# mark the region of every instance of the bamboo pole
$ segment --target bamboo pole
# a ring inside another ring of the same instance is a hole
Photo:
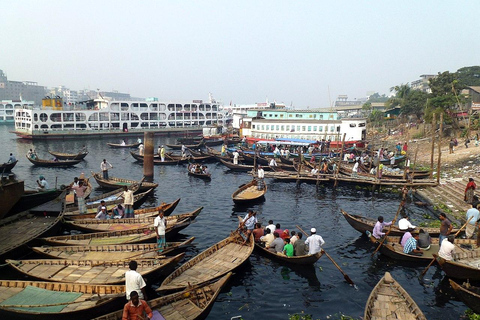
[[[437,114],[433,113],[432,126],[432,143],[431,150],[430,173],[430,179],[434,178],[433,177],[434,156],[435,139],[436,123],[436,115]]]
[[[344,133],[343,136],[341,148],[340,157],[339,159],[337,168],[335,174],[335,178],[334,187],[336,187],[338,183],[338,180],[337,180],[340,167],[343,156],[344,145],[346,136],[346,133]]]
[[[437,175],[437,183],[438,185],[440,181],[441,165],[441,141],[443,130],[443,113],[441,113],[440,116],[440,127],[438,143],[438,156]]]

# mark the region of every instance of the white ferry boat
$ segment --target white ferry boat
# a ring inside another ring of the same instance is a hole
[[[96,99],[85,102],[82,107],[74,106],[65,106],[60,99],[44,99],[42,107],[20,106],[15,108],[15,132],[19,137],[29,139],[66,139],[87,136],[109,135],[113,136],[138,135],[148,131],[154,132],[159,135],[181,135],[187,130],[191,133],[202,133],[202,128],[213,124],[226,126],[231,120],[225,111],[220,111],[220,105],[214,101],[208,103],[198,99],[191,102],[128,101],[108,101],[104,99]]]
[[[14,122],[14,112],[15,108],[20,107],[33,107],[34,105],[34,101],[14,100],[0,100],[0,124],[5,123],[9,123],[13,124]]]

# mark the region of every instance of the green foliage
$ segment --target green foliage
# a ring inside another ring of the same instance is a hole
[[[458,75],[455,73],[451,73],[447,71],[442,73],[438,73],[437,77],[429,79],[429,86],[432,92],[431,96],[432,96],[431,102],[433,106],[437,108],[441,108],[445,110],[449,110],[454,109],[456,105],[465,103],[465,97],[459,93],[465,86],[461,84],[458,80]]]
[[[459,81],[461,85],[466,86],[480,86],[480,66],[472,66],[470,67],[464,67],[457,70],[458,81]]]
[[[370,122],[374,123],[372,124],[377,124],[377,125],[381,123],[382,122],[384,117],[384,113],[380,111],[376,110],[373,110],[369,116],[368,118]]]
[[[386,102],[388,99],[388,97],[384,94],[380,96],[379,93],[375,93],[371,95],[370,95],[368,99],[367,98],[367,103],[382,102]]]
[[[480,315],[475,313],[470,309],[466,309],[468,310],[465,310],[465,319],[472,320],[480,320]]]
[[[289,314],[289,320],[313,320],[313,319],[312,315],[308,314],[304,314],[303,310],[301,313],[296,313],[292,315]]]
[[[427,103],[429,95],[425,92],[418,90],[413,90],[403,99],[403,103],[401,106],[401,111],[403,114],[414,115],[419,119],[421,118],[424,113]]]

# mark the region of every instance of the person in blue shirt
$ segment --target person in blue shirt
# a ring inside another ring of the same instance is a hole
[[[10,155],[9,159],[7,163],[11,163],[16,162],[16,158],[14,157],[12,153],[10,153]]]
[[[466,226],[465,232],[466,236],[466,238],[471,238],[473,235],[478,225],[478,221],[480,216],[480,211],[472,204],[470,209],[466,211],[466,218],[469,222]]]
[[[419,237],[418,234],[413,234],[406,242],[403,249],[403,252],[407,254],[416,255],[423,255],[423,253],[418,247],[417,242]]]

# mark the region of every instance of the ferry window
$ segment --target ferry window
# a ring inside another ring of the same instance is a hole
[[[41,129],[48,129],[48,125],[44,124],[42,126],[41,124]]]
[[[90,115],[88,121],[98,121],[98,113],[92,113],[94,114]]]
[[[296,114],[296,118],[302,118],[302,115],[300,114]]]
[[[102,112],[100,113],[99,114],[99,120],[102,121],[109,121],[109,113],[107,112]]]
[[[148,118],[148,113],[141,113],[140,118],[143,120],[147,120]]]
[[[317,126],[313,126],[313,131],[317,131]]]
[[[40,115],[40,119],[42,122],[46,122],[48,119],[48,118],[47,114],[43,113],[41,114]]]
[[[190,104],[185,104],[184,107],[185,112],[186,111],[190,111],[191,109],[191,108]]]
[[[292,114],[289,114],[289,118],[293,117],[292,116]]]
[[[323,120],[323,115],[320,115],[320,120]]]
[[[36,125],[35,124],[34,129],[38,129],[38,125]]]
[[[154,111],[158,111],[158,104],[156,103],[152,103],[154,104],[150,104],[150,110]]]
[[[110,116],[110,120],[113,121],[119,121],[120,119],[120,114],[118,113],[111,113]]]
[[[62,129],[62,125],[60,124],[53,124],[52,126],[51,124],[51,129]]]
[[[311,131],[311,126],[308,126],[307,130],[310,131]]]
[[[297,126],[296,131],[300,131],[300,126]]]
[[[287,125],[286,127],[286,131],[290,131],[290,125]]]
[[[330,132],[334,132],[335,128],[336,127],[332,126],[330,128]]]
[[[265,126],[263,125],[261,125],[261,130],[265,130]]]
[[[86,119],[86,115],[83,113],[75,113],[75,117],[76,121],[85,121]]]
[[[140,105],[140,109],[143,110],[147,110],[148,107],[146,103],[141,103]]]
[[[131,120],[139,120],[139,118],[137,114],[136,113],[132,113],[131,116]],[[138,123],[137,124],[138,126]]]
[[[360,123],[359,122],[358,127],[365,127],[366,124],[364,123]]]
[[[38,117],[37,113],[34,113],[34,121],[38,121]]]
[[[252,128],[255,129],[256,127],[256,125],[252,125]]]
[[[121,110],[124,111],[128,111],[129,107],[127,103],[121,103]]]
[[[74,128],[74,124],[65,124],[64,127],[64,129],[73,129]]]
[[[64,113],[63,116],[63,121],[74,121],[74,114],[72,113]]]
[[[132,103],[131,106],[132,111],[133,110],[137,110],[138,112],[139,107],[138,103]]]
[[[276,125],[276,129],[278,132],[279,128],[279,125]]]
[[[302,126],[302,131],[306,131],[306,126]]]
[[[54,122],[59,122],[63,121],[61,119],[61,113],[54,113],[50,115],[50,120]]]
[[[276,115],[275,113],[275,117],[278,117],[277,113]]]
[[[164,104],[160,104],[160,109],[158,110],[162,111],[166,111],[166,105]]]
[[[86,124],[76,124],[76,128],[79,129],[86,129]]]
[[[356,124],[354,123],[350,123],[350,127],[356,127]]]
[[[158,114],[156,113],[150,113],[150,120],[158,120]]]
[[[266,125],[266,129],[267,131],[270,130],[270,126],[268,125]]]
[[[281,127],[281,131],[284,131],[285,129],[283,124]]]
[[[110,105],[110,109],[113,111],[119,111],[119,104],[117,103],[111,103]]]
[[[129,119],[129,113],[123,112],[121,114],[121,120],[128,121]]]
[[[323,126],[319,126],[319,130],[317,131],[322,132],[323,132]]]

